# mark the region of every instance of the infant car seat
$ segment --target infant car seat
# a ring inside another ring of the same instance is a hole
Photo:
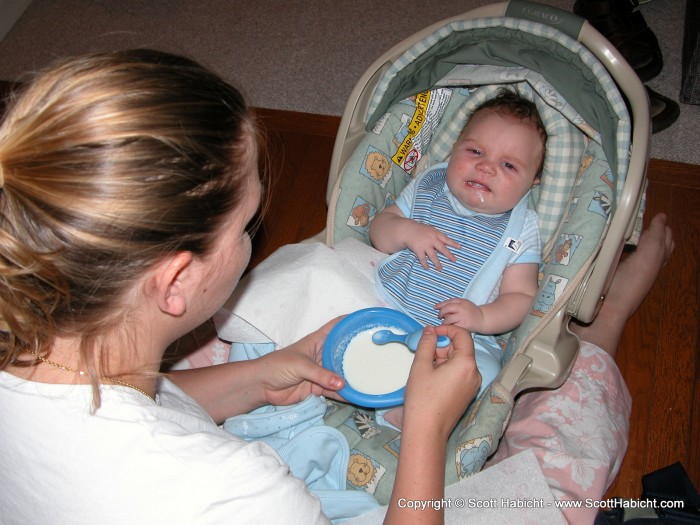
[[[529,315],[519,328],[503,336],[503,371],[471,408],[450,439],[447,482],[454,482],[480,469],[496,447],[508,421],[516,395],[528,388],[554,388],[564,383],[578,352],[579,341],[567,328],[572,317],[586,324],[595,318],[624,244],[636,240],[644,193],[650,136],[648,100],[642,83],[614,47],[586,21],[570,13],[549,6],[518,0],[481,7],[430,26],[391,48],[368,69],[352,91],[341,120],[332,159],[327,197],[329,209],[324,238],[329,247],[349,237],[369,243],[368,226],[377,212],[394,200],[404,186],[431,164],[447,160],[452,145],[473,108],[505,86],[536,102],[549,136],[542,183],[531,192],[530,206],[538,212],[544,249],[538,293]]]

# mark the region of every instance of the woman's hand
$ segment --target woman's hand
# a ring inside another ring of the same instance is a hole
[[[444,481],[447,441],[452,430],[477,392],[481,382],[481,377],[476,366],[473,343],[470,334],[465,330],[453,325],[443,325],[436,327],[426,327],[419,343],[406,387],[400,455],[396,478],[384,524],[423,523],[444,523],[444,508],[418,509],[399,504],[402,501],[440,501],[444,496]],[[452,344],[445,348],[436,348],[438,334],[450,336]]]
[[[322,350],[325,339],[332,328],[340,318],[331,321],[315,332],[308,335],[290,346],[265,355],[258,360],[261,367],[258,371],[266,402],[275,405],[289,405],[300,401],[312,394],[342,399],[335,392],[344,386],[344,380],[338,375],[322,367]]]
[[[246,413],[267,404],[286,405],[304,400],[309,394],[322,395],[341,399],[335,392],[345,385],[341,377],[321,366],[323,342],[331,329],[340,318],[337,318],[287,348],[272,352],[257,359],[171,372],[170,377],[176,384],[190,395],[219,423],[230,417]]]
[[[425,328],[417,349],[406,388],[404,414],[404,430],[412,422],[420,422],[422,426],[438,430],[445,440],[478,391],[481,381],[481,376],[476,365],[473,342],[469,332],[454,325],[443,325],[435,327],[429,326]],[[451,344],[444,348],[436,348],[437,335],[445,335],[451,338]]]

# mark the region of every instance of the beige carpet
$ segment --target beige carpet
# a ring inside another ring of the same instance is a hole
[[[34,0],[0,44],[0,79],[18,80],[25,71],[42,66],[56,56],[125,47],[148,46],[186,54],[205,63],[244,90],[252,104],[263,107],[340,116],[354,84],[379,55],[403,39],[428,25],[476,6],[491,3],[486,0],[405,0],[398,2],[375,0],[355,0],[349,3],[335,0],[188,0]],[[648,83],[653,89],[677,101],[680,91],[682,35],[685,0],[654,0],[641,6],[643,14],[660,41],[665,62],[664,72]],[[681,118],[670,128],[653,136],[651,157],[700,165],[700,106],[681,105]],[[574,0],[540,0],[569,11]]]

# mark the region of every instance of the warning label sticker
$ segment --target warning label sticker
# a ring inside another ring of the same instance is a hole
[[[445,110],[453,90],[442,88],[431,91],[421,92],[415,96],[415,110],[412,116],[406,115],[405,125],[398,132],[394,141],[398,149],[392,157],[393,162],[409,173],[415,166],[422,156],[423,152],[429,144],[434,131],[438,124]]]

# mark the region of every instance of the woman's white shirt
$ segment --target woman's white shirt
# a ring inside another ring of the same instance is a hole
[[[0,371],[0,478],[3,488],[0,492],[0,523],[7,524],[146,524],[297,523],[301,524],[328,523],[317,498],[310,493],[302,481],[294,478],[274,450],[262,442],[248,443],[219,428],[196,402],[166,378],[160,381],[156,402],[128,387],[106,386],[102,388],[102,407],[90,415],[91,389],[86,385],[59,385],[30,382]]]

